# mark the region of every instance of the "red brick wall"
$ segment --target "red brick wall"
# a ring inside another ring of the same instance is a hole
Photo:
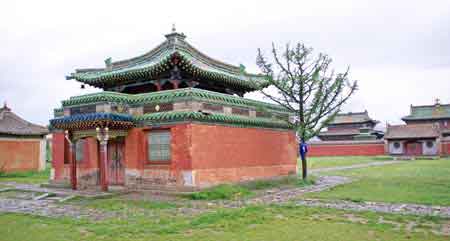
[[[0,142],[0,170],[3,171],[9,172],[39,170],[40,148],[40,140],[38,139],[33,140],[29,139],[2,139]]]
[[[285,175],[296,172],[297,148],[297,143],[294,132],[251,128],[240,128],[201,124],[181,124],[160,128],[134,128],[129,131],[125,141],[125,164],[127,171],[134,172],[151,181],[152,176],[158,179],[168,177],[172,183],[175,178],[177,183],[182,182],[182,171],[194,171],[196,184],[204,186],[224,182],[240,181],[244,180]],[[171,161],[164,163],[152,163],[147,160],[148,131],[170,129],[172,138],[171,149]],[[53,156],[56,177],[61,178],[68,175],[64,170],[63,158],[64,154],[64,133],[56,133],[53,138],[54,149]],[[79,167],[87,169],[91,169],[98,163],[96,142],[94,138],[88,138],[85,154],[87,158]]]
[[[196,173],[196,184],[202,186],[212,185],[221,182],[241,181],[251,179],[287,175],[290,173],[296,173],[297,147],[297,143],[294,132],[272,130],[252,128],[239,128],[216,125],[192,124],[192,147],[191,151],[192,159],[192,168]]]
[[[65,178],[69,178],[69,169],[71,156],[70,155],[70,148],[68,143],[64,136],[64,132],[56,132],[52,134],[52,167],[55,171],[54,180],[61,180]],[[97,168],[99,164],[98,155],[98,146],[97,141],[95,137],[87,137],[85,143],[83,151],[83,160],[77,163],[77,166],[81,173],[82,169],[88,170]],[[67,163],[63,163],[66,158]]]
[[[447,142],[442,142],[442,155],[445,156],[450,156],[450,141],[445,141]]]
[[[159,166],[165,166],[166,170],[168,165],[172,169],[190,169],[190,124],[182,124],[180,125],[169,126],[162,128],[134,128],[130,130],[125,140],[125,145],[126,167],[134,169],[153,168]],[[148,148],[147,150],[148,142],[147,133],[154,130],[170,130],[172,140],[171,147],[172,151],[171,156],[171,161],[155,164],[150,163],[147,159],[148,155]]]
[[[370,156],[385,155],[385,149],[384,142],[380,141],[381,142],[369,143],[359,143],[355,142],[341,143],[336,142],[327,144],[309,144],[309,150],[308,155],[311,156]]]
[[[148,178],[151,183],[151,178],[162,179],[169,177],[174,180],[181,181],[180,176],[180,171],[182,170],[191,169],[190,146],[190,129],[191,129],[189,124],[179,124],[181,125],[166,126],[162,128],[152,128],[148,127],[144,128],[134,128],[130,130],[125,140],[125,146],[126,168],[138,172],[144,178]],[[166,162],[148,162],[148,140],[147,135],[150,131],[154,131],[156,130],[171,130],[171,147],[172,151],[171,156],[171,160]]]
[[[82,161],[78,163],[78,167],[81,168],[98,168],[99,164],[99,159],[98,161],[99,156],[98,151],[98,144],[96,137],[87,137],[83,148],[83,159]]]

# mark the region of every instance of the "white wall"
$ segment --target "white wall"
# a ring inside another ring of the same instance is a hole
[[[434,140],[430,140],[428,141],[423,141],[422,145],[423,155],[437,155],[438,153],[438,146],[436,141]],[[431,147],[428,147],[427,143],[430,142],[433,144]]]
[[[388,141],[388,148],[389,154],[403,154],[404,152],[404,142],[402,141]],[[397,148],[394,147],[395,142],[396,143],[399,143],[400,146]]]

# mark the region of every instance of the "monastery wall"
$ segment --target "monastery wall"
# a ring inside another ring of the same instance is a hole
[[[450,156],[450,138],[447,137],[447,139],[444,139],[441,143],[441,148],[442,156]]]
[[[161,185],[168,186],[184,186],[184,181],[182,172],[187,169],[191,169],[190,154],[190,140],[191,130],[189,124],[179,124],[177,125],[170,125],[162,127],[156,127],[134,128],[130,130],[125,140],[125,145],[126,169],[125,171],[126,185],[131,187],[142,188],[149,186]],[[152,162],[148,161],[148,142],[147,133],[151,131],[160,130],[171,130],[171,161]]]
[[[196,124],[191,124],[192,138],[192,147],[191,147],[193,178],[197,187],[204,187],[225,182],[230,182],[243,181],[289,175],[297,173],[297,143],[294,131],[276,130],[257,128],[242,128],[218,125]]]
[[[8,172],[27,171],[34,171],[43,170],[45,167],[45,155],[42,155],[42,152],[45,152],[45,140],[38,138],[34,139],[22,138],[0,138],[0,171]]]
[[[315,142],[309,144],[309,150],[308,155],[311,156],[369,156],[386,155],[385,148],[385,144],[383,140],[375,140],[371,141],[339,141]]]

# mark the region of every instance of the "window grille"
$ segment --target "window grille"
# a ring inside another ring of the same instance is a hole
[[[153,161],[169,161],[171,158],[171,135],[170,131],[153,131],[148,134],[148,160]]]

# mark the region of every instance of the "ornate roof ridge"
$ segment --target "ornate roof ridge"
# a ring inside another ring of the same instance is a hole
[[[100,99],[105,96],[113,96],[121,99],[115,101],[124,102],[131,104],[135,104],[140,101],[146,99],[150,99],[153,97],[165,96],[169,98],[174,96],[171,95],[181,94],[185,94],[182,96],[187,97],[209,99],[226,102],[231,105],[251,105],[255,107],[260,106],[269,108],[276,111],[289,112],[282,107],[278,105],[261,101],[244,98],[202,89],[194,88],[184,88],[180,89],[168,90],[163,91],[147,93],[135,94],[128,94],[116,92],[106,91],[71,97],[67,100],[62,101],[63,106],[68,106],[102,101],[108,101]],[[100,100],[93,100],[96,96]],[[157,99],[161,101],[161,98]]]
[[[450,118],[450,104],[444,104],[436,103],[438,104],[431,105],[427,105],[415,106],[411,105],[410,112],[409,114],[403,117],[402,116],[402,120],[417,120],[424,119],[422,120],[432,119],[446,119]]]
[[[331,125],[345,124],[356,123],[365,123],[367,122],[378,123],[380,122],[370,117],[367,110],[366,110],[362,112],[356,112],[338,113],[330,124]]]
[[[162,112],[147,114],[135,117],[135,121],[144,123],[145,124],[161,124],[161,122],[168,123],[166,122],[189,121],[196,121],[210,123],[222,123],[228,125],[232,125],[242,127],[263,127],[272,128],[287,129],[291,129],[291,127],[288,123],[284,121],[266,118],[256,117],[247,117],[232,115],[221,114],[215,113],[207,114],[199,112],[189,111],[173,111],[169,112]]]
[[[241,74],[241,70],[238,66],[230,64],[224,62],[211,57],[202,52],[186,41],[182,38],[175,37],[177,41],[171,41],[170,35],[176,34],[181,35],[177,33],[173,33],[166,35],[167,39],[149,51],[141,55],[134,57],[117,61],[111,62],[111,69],[106,68],[86,68],[76,69],[74,73],[96,73],[104,71],[112,71],[119,70],[123,68],[131,67],[139,65],[144,63],[157,57],[158,53],[160,54],[165,51],[168,51],[169,55],[173,54],[177,52],[177,50],[185,51],[188,53],[192,52],[199,60],[203,60],[202,62],[213,64],[215,67],[233,74]],[[246,75],[253,76],[261,76],[256,74],[251,74],[245,73]]]
[[[69,129],[73,130],[94,128],[100,126],[106,126],[118,129],[125,129],[130,128],[134,125],[132,116],[127,114],[109,113],[97,113],[86,113],[69,116],[66,116],[61,118],[57,118],[50,120],[50,124],[51,128],[62,129]]]
[[[442,107],[450,107],[450,104],[441,104],[435,105],[437,104],[433,104],[431,105],[416,105],[418,106],[411,105],[411,108],[431,108],[439,106]]]
[[[366,109],[365,111],[361,112],[351,112],[339,113],[335,116],[340,116],[355,115],[360,115],[364,114],[368,115],[368,113]]]

